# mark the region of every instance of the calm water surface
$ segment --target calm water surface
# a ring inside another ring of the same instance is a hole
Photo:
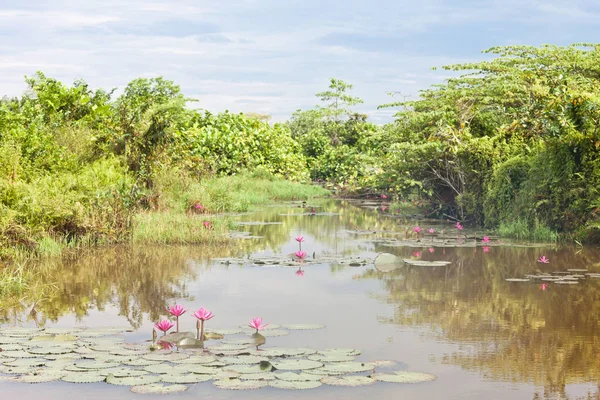
[[[240,226],[244,230],[263,239],[238,240],[228,248],[192,247],[152,247],[99,249],[82,254],[73,260],[47,261],[52,290],[40,295],[32,314],[30,302],[22,307],[0,307],[0,321],[6,325],[69,327],[126,326],[135,331],[126,335],[128,341],[139,342],[150,338],[154,320],[165,316],[165,307],[176,301],[189,309],[206,307],[217,315],[207,325],[209,329],[235,327],[257,315],[274,324],[323,323],[328,328],[314,331],[294,331],[288,336],[268,338],[266,346],[327,348],[344,347],[361,349],[359,360],[395,360],[401,362],[399,368],[436,374],[437,381],[411,385],[384,384],[355,388],[323,387],[307,391],[286,391],[270,388],[244,392],[219,390],[209,383],[198,384],[186,392],[163,398],[259,399],[394,399],[480,399],[597,398],[600,375],[600,279],[570,286],[552,285],[544,292],[537,283],[508,283],[503,279],[540,271],[550,272],[582,267],[600,273],[600,250],[593,248],[576,249],[492,247],[486,254],[481,248],[441,249],[416,248],[387,247],[368,240],[390,234],[358,235],[349,231],[365,229],[403,232],[415,224],[351,203],[331,200],[319,203],[321,210],[339,215],[297,216],[306,210],[290,205],[267,208],[254,214],[237,217],[240,221],[282,222],[278,224]],[[304,249],[313,254],[374,256],[383,251],[410,258],[418,250],[424,260],[449,260],[453,263],[445,268],[406,267],[385,274],[370,266],[354,267],[326,264],[306,266],[304,276],[296,276],[296,269],[229,266],[211,262],[211,258],[293,253],[296,249],[295,235],[305,235]],[[78,385],[58,382],[38,385],[0,383],[1,398],[41,399],[142,399],[125,388],[103,384]],[[181,318],[182,329],[194,330],[195,320],[187,314]],[[550,265],[535,262],[542,253],[551,259]],[[423,221],[420,226],[443,228]]]

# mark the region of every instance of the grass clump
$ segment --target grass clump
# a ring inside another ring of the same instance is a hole
[[[556,242],[560,239],[558,233],[536,221],[532,227],[525,220],[517,219],[517,220],[506,222],[502,222],[498,230],[498,234],[503,237],[521,240],[529,240],[537,242]]]

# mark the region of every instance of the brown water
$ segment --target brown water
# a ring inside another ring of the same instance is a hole
[[[581,267],[600,273],[600,250],[593,248],[574,249],[493,247],[486,253],[480,248],[441,249],[386,247],[367,240],[381,235],[356,235],[346,231],[360,229],[402,231],[415,225],[348,202],[324,201],[318,210],[340,215],[294,216],[305,211],[293,206],[270,207],[256,213],[239,217],[240,221],[283,222],[278,224],[239,227],[263,239],[238,240],[229,248],[189,247],[152,247],[99,249],[82,254],[72,260],[47,261],[48,280],[54,287],[38,296],[33,314],[28,300],[21,307],[1,305],[0,320],[7,325],[34,325],[60,327],[85,326],[127,326],[136,331],[127,335],[127,341],[140,342],[150,337],[153,324],[164,312],[166,305],[176,302],[190,309],[206,307],[217,315],[208,324],[209,328],[233,328],[260,314],[267,323],[324,323],[328,328],[314,331],[295,331],[288,336],[268,338],[268,346],[327,348],[344,347],[361,349],[359,360],[391,359],[401,362],[399,368],[436,374],[437,381],[418,384],[377,384],[358,388],[322,387],[307,391],[286,391],[270,388],[241,392],[220,390],[208,383],[197,384],[184,393],[163,398],[191,398],[205,395],[213,399],[365,399],[476,399],[599,398],[600,366],[600,278],[575,285],[552,285],[543,291],[538,283],[511,283],[503,280],[540,270],[549,272]],[[373,256],[382,251],[408,257],[418,250],[426,260],[451,260],[449,267],[406,267],[385,274],[371,267],[351,267],[327,264],[306,266],[304,276],[297,276],[295,268],[273,268],[226,266],[209,261],[213,257],[284,254],[296,251],[295,235],[305,235],[304,248],[310,253]],[[79,385],[58,382],[36,385],[0,382],[1,398],[40,399],[126,399],[141,398],[125,388],[102,383]],[[193,317],[182,317],[182,327],[193,330]],[[548,264],[535,263],[542,253],[552,261]],[[421,221],[423,227],[435,226]]]

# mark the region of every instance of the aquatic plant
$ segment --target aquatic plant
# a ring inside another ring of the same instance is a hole
[[[547,283],[542,283],[540,286],[541,290],[544,291],[548,288],[549,284]]]
[[[429,228],[428,231],[429,234],[432,235],[435,233],[435,229],[433,228]]]
[[[428,249],[429,253],[434,253],[435,251],[436,250],[432,247],[431,247],[429,248]]]
[[[490,240],[489,236],[484,236],[483,239],[483,243],[489,243],[490,241]]]
[[[204,221],[203,224],[204,228],[208,229],[212,229],[212,223],[208,221]]]
[[[456,229],[459,230],[459,231],[464,229],[464,227],[459,223],[461,222],[457,222],[455,225]]]
[[[256,333],[258,333],[259,330],[263,330],[263,329],[270,324],[267,324],[263,325],[262,322],[262,318],[260,317],[254,317],[248,324],[248,326],[254,329],[256,329]]]
[[[307,254],[306,251],[302,251],[300,250],[294,253],[297,258],[299,259],[303,259],[305,258]]]
[[[166,332],[171,329],[174,325],[171,321],[167,320],[162,320],[154,325],[156,329],[157,329],[163,332],[163,335],[166,335]]]
[[[204,340],[204,323],[209,320],[213,318],[214,316],[212,312],[204,308],[201,308],[194,312],[193,316],[198,319],[196,326],[197,330],[197,340]]]
[[[175,304],[177,305],[170,306],[167,311],[172,315],[176,317],[176,331],[179,332],[179,317],[184,314],[187,310],[186,310],[180,305]]]
[[[387,195],[383,194],[381,196],[382,199],[387,199]]]
[[[537,262],[542,263],[548,263],[551,261],[544,255],[540,257],[539,257],[537,261]]]
[[[417,239],[418,239],[421,231],[421,227],[419,226],[415,226],[413,229],[413,230],[416,234],[417,235]]]
[[[301,268],[301,267],[294,273],[298,276],[304,276],[304,272]]]
[[[302,249],[302,244],[305,240],[303,236],[298,236],[296,237],[295,238],[295,239],[298,243],[299,247],[299,251],[303,250]]]
[[[488,246],[484,246],[483,248],[483,252],[486,253],[488,253],[490,249]]]

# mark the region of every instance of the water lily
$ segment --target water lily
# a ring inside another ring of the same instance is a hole
[[[302,244],[305,240],[303,236],[299,236],[295,237],[295,239],[298,243],[299,245],[299,249],[301,252],[302,248]]]
[[[436,250],[432,247],[431,247],[428,249],[429,253],[434,253],[435,251]]]
[[[298,276],[304,276],[304,271],[300,268],[294,273]]]
[[[204,221],[203,224],[204,228],[209,229],[213,228],[212,227],[212,223],[208,221]]]
[[[421,257],[421,253],[418,251],[416,251],[412,253],[413,256],[419,258],[417,257]]]
[[[455,229],[462,230],[463,230],[463,226],[459,223],[461,222],[457,222],[455,226],[457,228]]]
[[[490,249],[488,246],[484,246],[486,247],[483,247],[483,251],[484,253],[488,253]]]
[[[249,322],[248,326],[255,329],[257,334],[259,330],[263,330],[265,327],[269,325],[269,324],[262,325],[262,318],[260,317],[255,317]]]
[[[382,206],[381,209],[381,211],[385,212],[386,211],[388,207],[386,206]]]
[[[387,199],[387,196],[384,194],[382,194],[381,197],[383,199]]]
[[[305,258],[307,254],[306,251],[302,251],[300,250],[294,253],[297,258],[299,259],[303,259]]]
[[[544,255],[539,258],[538,258],[537,262],[544,263],[548,263],[551,261]]]
[[[214,316],[212,312],[204,308],[200,308],[192,315],[198,319],[196,326],[197,328],[197,340],[204,340],[204,325],[205,321],[212,319]]]
[[[429,234],[433,235],[435,233],[435,229],[434,228],[430,228],[428,231]]]
[[[483,242],[485,243],[489,243],[490,241],[490,240],[489,236],[484,236],[483,238]]]
[[[169,350],[174,349],[172,348],[176,346],[174,344],[169,342],[160,340],[156,343],[163,349],[161,350]]]
[[[547,289],[549,285],[546,283],[542,283],[540,287],[542,291],[546,290]]]
[[[417,234],[421,232],[421,230],[420,226],[417,226],[413,228],[413,231],[417,233]]]
[[[180,305],[176,304],[168,308],[168,312],[172,315],[176,317],[176,331],[179,332],[179,317],[184,314],[187,310],[186,310]]]
[[[194,208],[197,210],[201,210],[205,207],[202,204],[198,203],[194,205]]]
[[[156,329],[157,329],[163,332],[163,335],[166,335],[166,332],[171,329],[174,325],[171,321],[167,320],[162,320],[154,325]]]

